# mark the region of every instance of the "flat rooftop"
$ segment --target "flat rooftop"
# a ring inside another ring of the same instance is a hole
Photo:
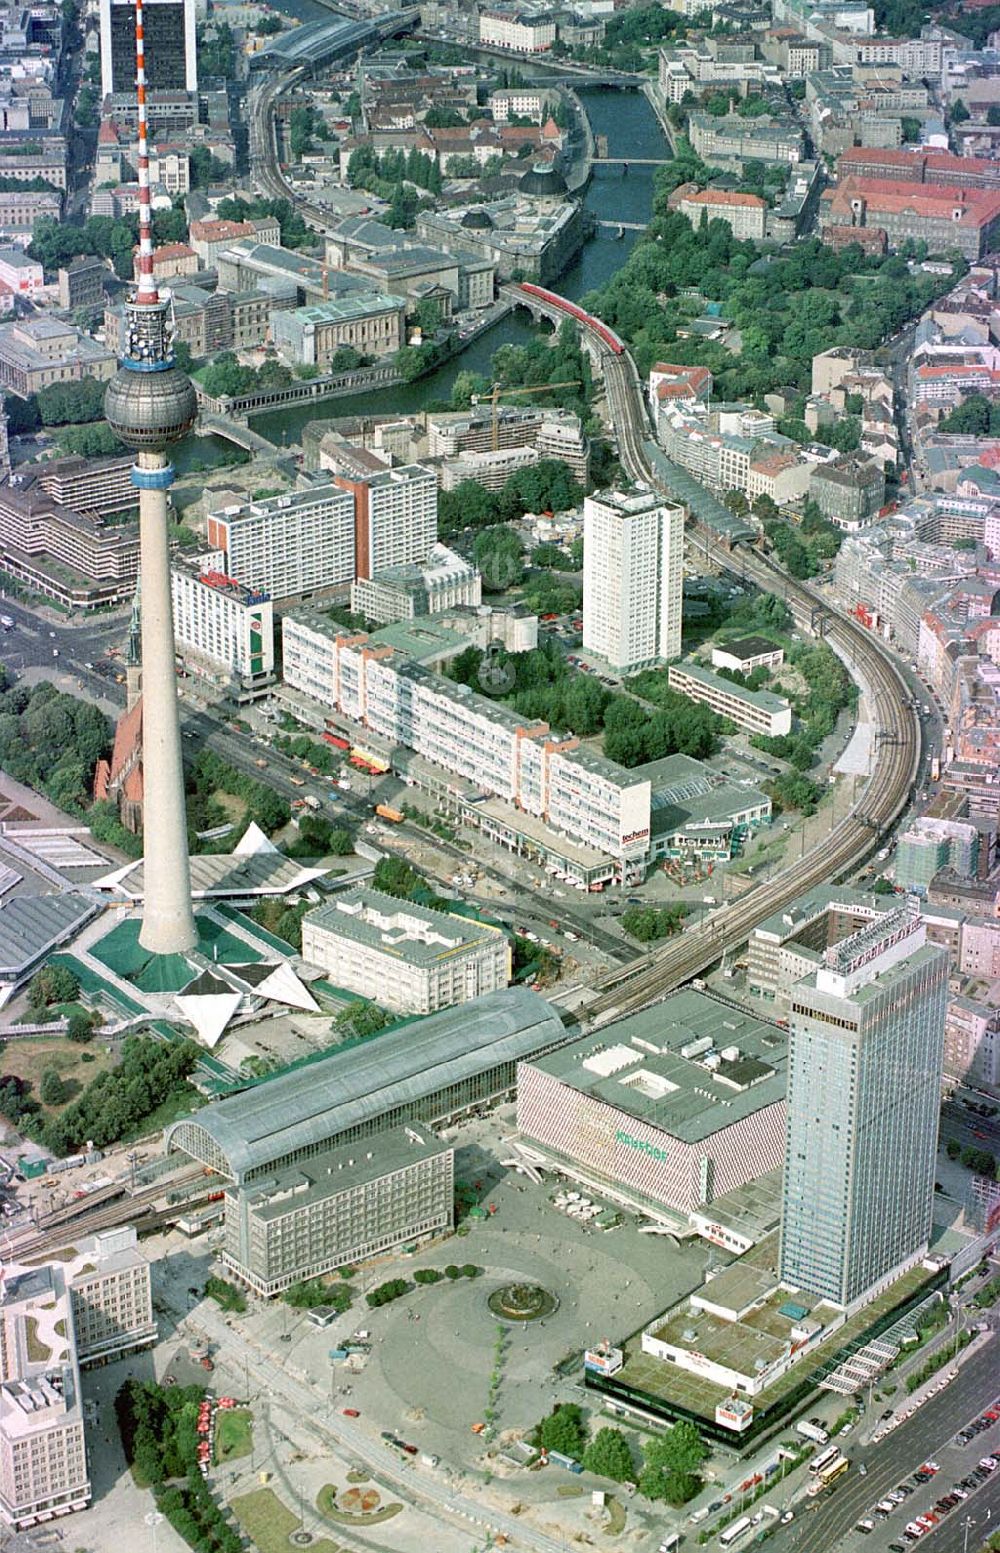
[[[765,690],[751,691],[701,665],[691,662],[684,661],[672,666],[670,671],[685,675],[706,687],[731,695],[737,700],[770,713],[788,710],[789,702],[784,698]]]
[[[825,885],[816,887],[758,924],[753,936],[784,942],[825,912],[835,910],[862,911],[867,915],[887,910],[886,899],[842,886]]]
[[[913,1299],[936,1276],[917,1265],[818,1344],[804,1361],[792,1366],[753,1400],[756,1413],[779,1412],[783,1401],[810,1377],[831,1371],[838,1356],[860,1345],[866,1334],[890,1312]],[[651,1402],[682,1408],[712,1424],[717,1404],[731,1396],[731,1389],[641,1351],[641,1331],[637,1331],[624,1341],[625,1364],[614,1380],[650,1397]],[[649,1331],[673,1330],[674,1315],[682,1310],[685,1329],[697,1329],[699,1352],[707,1340],[723,1346],[724,1338],[711,1336],[715,1326],[727,1325],[703,1312],[693,1312],[685,1305],[665,1314],[661,1322],[648,1324]],[[777,1233],[748,1252],[741,1263],[762,1267],[777,1257]],[[818,1320],[829,1309],[797,1290],[779,1290],[779,1302],[810,1307]],[[752,1362],[755,1352],[766,1353],[746,1337],[719,1351]],[[711,1282],[691,1292],[696,1295],[711,1291]],[[778,1317],[789,1326],[793,1323],[787,1318]],[[766,1346],[768,1340],[765,1334],[760,1341]],[[773,1318],[764,1313],[765,1324]],[[751,1330],[743,1323],[744,1334]]]
[[[284,316],[306,324],[320,325],[392,310],[401,311],[404,305],[403,300],[386,293],[371,289],[347,294],[295,309]]]
[[[323,1152],[305,1162],[275,1172],[274,1176],[243,1188],[229,1187],[231,1193],[240,1193],[257,1218],[267,1221],[279,1219],[292,1211],[451,1151],[452,1145],[443,1142],[427,1129],[400,1126],[355,1143]]]
[[[361,887],[339,893],[334,899],[310,912],[305,921],[313,927],[325,930],[343,939],[366,946],[382,954],[421,968],[431,969],[461,952],[502,936],[499,929],[477,923],[473,920],[405,901],[373,889]]]
[[[682,989],[657,1005],[621,1020],[535,1061],[535,1065],[558,1080],[688,1144],[696,1144],[749,1115],[786,1099],[787,1035],[779,1027],[693,989]]]
[[[781,645],[761,636],[748,636],[721,641],[712,639],[712,647],[721,652],[725,652],[742,660],[782,651]]]

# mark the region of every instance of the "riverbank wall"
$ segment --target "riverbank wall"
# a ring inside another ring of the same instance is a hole
[[[643,84],[641,89],[656,116],[661,129],[670,146],[671,154],[677,156],[676,137],[677,132],[668,117],[666,112],[667,104],[666,99],[657,81],[647,80]]]

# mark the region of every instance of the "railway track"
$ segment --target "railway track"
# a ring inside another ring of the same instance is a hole
[[[820,634],[849,658],[864,685],[876,727],[874,761],[866,785],[849,813],[822,842],[772,880],[758,885],[744,897],[714,912],[704,923],[657,951],[607,976],[598,986],[599,996],[586,1007],[587,1017],[598,1022],[646,1007],[717,962],[725,951],[744,942],[755,926],[813,887],[841,879],[868,858],[882,836],[902,814],[912,794],[921,755],[920,723],[910,705],[911,693],[890,656],[862,626],[836,613],[810,589],[789,577],[760,554],[741,549],[739,569],[765,591],[781,593],[802,629]],[[592,340],[601,357],[607,398],[618,437],[621,462],[632,479],[673,496],[655,472],[644,448],[650,434],[639,376],[630,354],[612,352],[595,332]],[[713,562],[731,571],[734,558],[706,528],[696,525],[690,536]]]
[[[11,1250],[16,1261],[32,1258],[101,1230],[132,1222],[144,1228],[182,1216],[207,1198],[191,1198],[157,1211],[153,1205],[168,1191],[176,1191],[205,1177],[202,1169],[192,1169],[178,1177],[156,1183],[131,1196],[125,1195],[122,1186],[108,1193],[95,1194],[99,1201],[86,1198],[76,1200],[39,1222],[36,1233],[26,1240],[12,1239]]]

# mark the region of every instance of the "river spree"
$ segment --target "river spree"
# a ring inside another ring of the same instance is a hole
[[[253,418],[253,426],[278,444],[296,442],[305,423],[320,418],[358,414],[411,413],[425,409],[429,402],[447,400],[457,373],[467,370],[488,374],[491,357],[500,345],[525,342],[533,336],[533,328],[521,314],[503,319],[439,369],[415,382],[365,394],[294,407]],[[642,93],[588,88],[578,92],[595,135],[607,135],[610,156],[669,157],[669,146],[649,102]],[[596,167],[586,191],[584,203],[597,220],[645,223],[651,212],[655,167],[631,167],[627,175],[621,167]],[[614,232],[599,227],[556,284],[561,292],[575,299],[603,286],[623,263],[639,233],[627,231],[619,240]],[[285,0],[281,8],[306,19],[315,8],[308,0]]]

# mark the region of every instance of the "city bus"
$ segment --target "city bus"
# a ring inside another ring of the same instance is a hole
[[[846,1473],[849,1467],[849,1459],[838,1453],[836,1459],[823,1468],[819,1474],[810,1485],[808,1491],[809,1496],[814,1497],[837,1481]]]
[[[841,1455],[838,1446],[832,1445],[822,1451],[809,1463],[808,1470],[810,1474],[819,1475]]]
[[[750,1517],[744,1516],[732,1524],[720,1534],[718,1540],[721,1547],[726,1548],[730,1547],[747,1532],[751,1529],[752,1523]]]

